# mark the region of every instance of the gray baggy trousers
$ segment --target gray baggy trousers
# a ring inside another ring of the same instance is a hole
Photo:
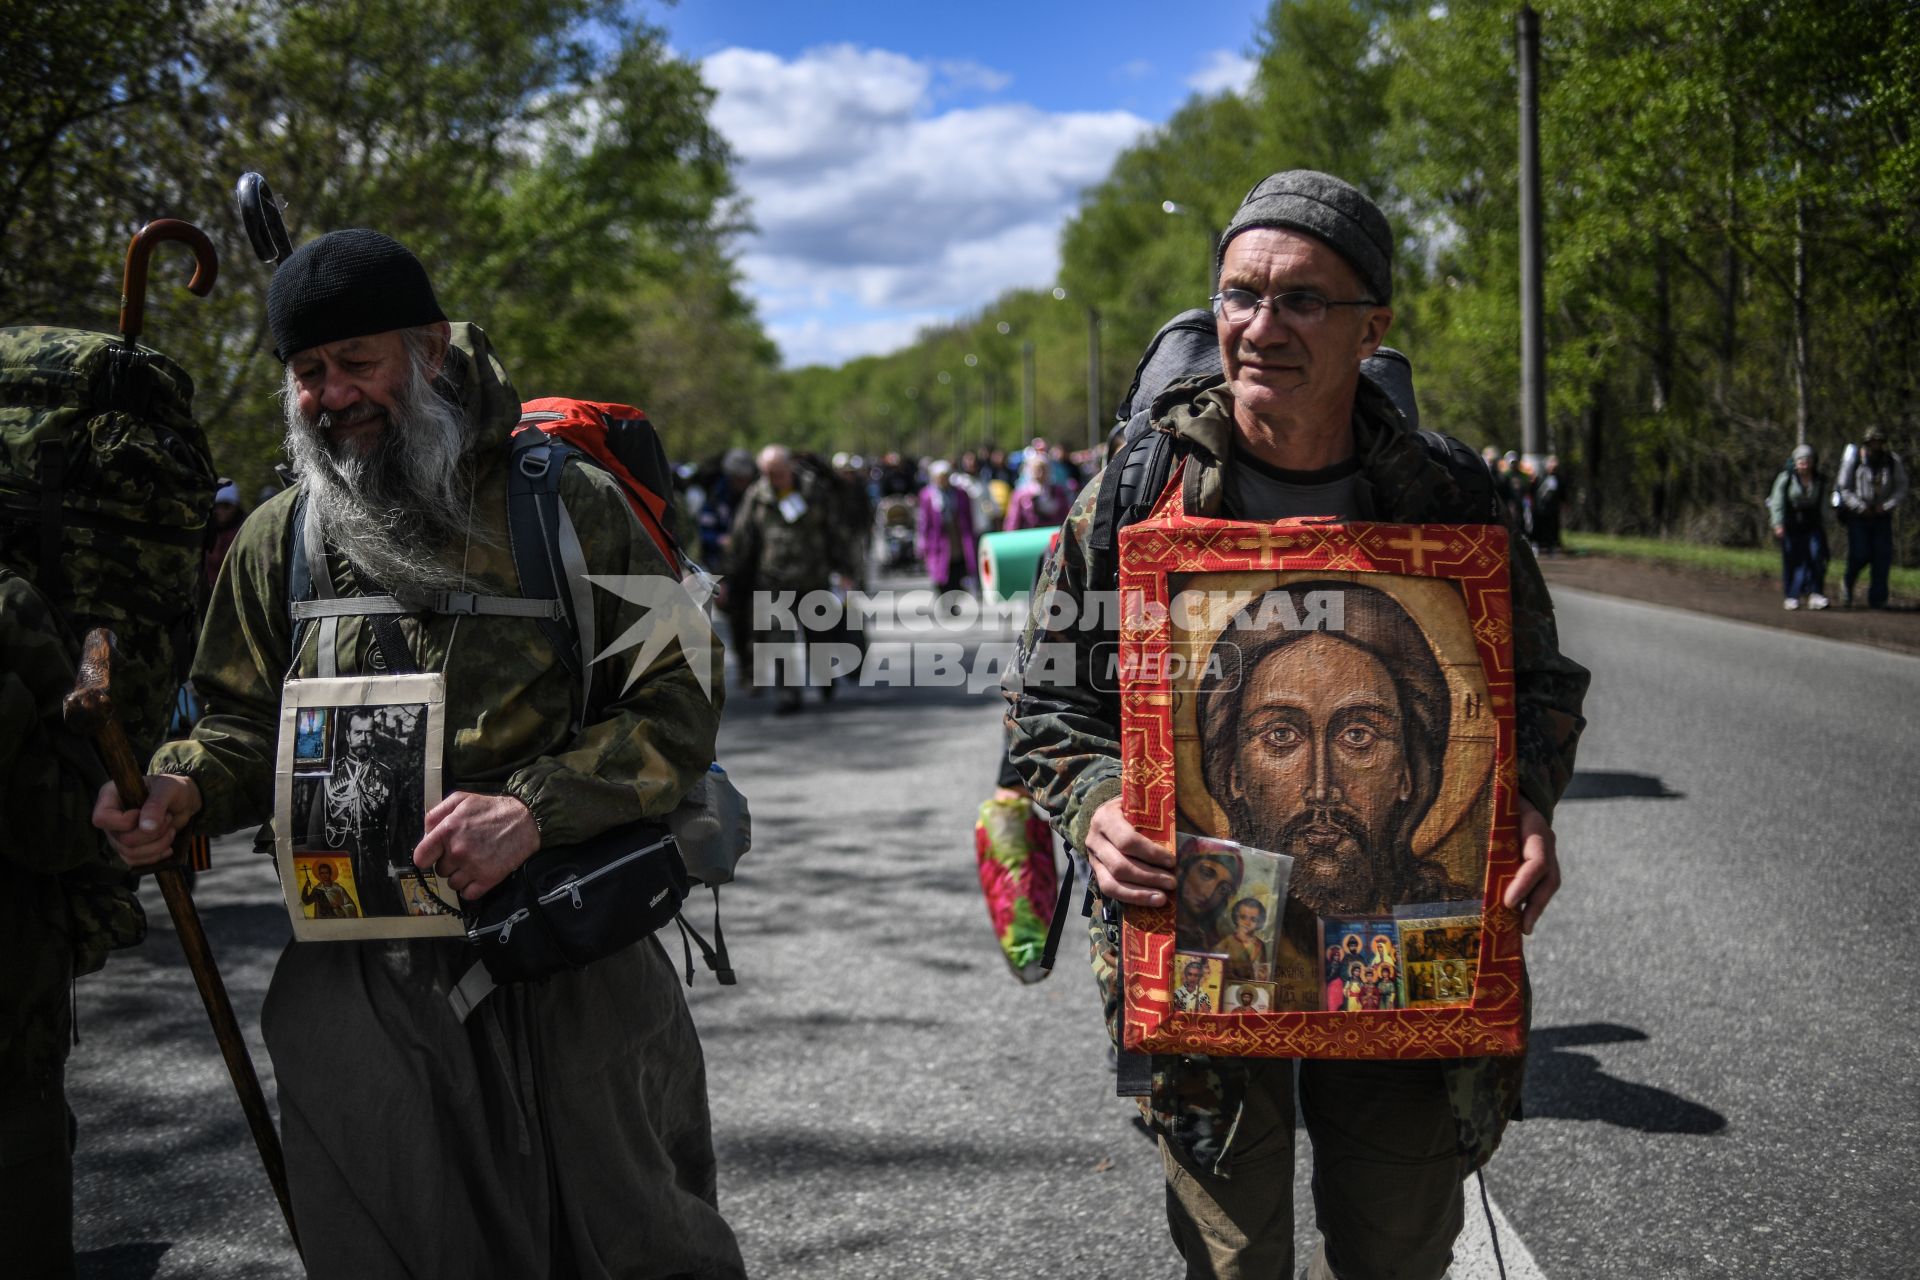
[[[717,1206],[702,1052],[672,964],[652,938],[577,972],[495,990],[462,1025],[445,998],[475,954],[461,941],[291,943],[277,965],[261,1018],[274,1066],[292,1197],[307,1266],[317,1280],[444,1276],[599,1280],[745,1276],[737,1245]]]

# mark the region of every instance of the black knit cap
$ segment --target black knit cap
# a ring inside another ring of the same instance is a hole
[[[1326,242],[1353,266],[1372,297],[1383,305],[1391,302],[1393,238],[1387,219],[1380,209],[1358,189],[1336,177],[1313,170],[1293,170],[1272,174],[1251,189],[1219,238],[1214,271],[1217,281],[1228,243],[1240,232],[1257,227],[1274,227],[1303,232]]]
[[[345,229],[326,234],[296,249],[274,272],[268,294],[268,321],[280,362],[306,349],[346,339],[445,321],[423,264],[408,249],[386,235],[368,229]]]

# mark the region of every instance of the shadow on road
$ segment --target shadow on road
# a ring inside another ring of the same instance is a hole
[[[1569,1051],[1572,1047],[1648,1041],[1649,1037],[1639,1029],[1608,1023],[1592,1023],[1534,1029],[1529,1036],[1529,1057],[1523,1100],[1526,1117],[1603,1122],[1648,1133],[1707,1135],[1725,1131],[1728,1121],[1719,1112],[1656,1087],[1623,1080],[1607,1074],[1595,1057]]]
[[[148,1280],[158,1272],[162,1258],[172,1246],[170,1242],[141,1242],[79,1252],[76,1256],[76,1275],[79,1280]]]
[[[1661,778],[1650,775],[1622,771],[1582,770],[1574,773],[1562,800],[1590,800],[1622,798],[1684,799],[1684,793],[1669,789]]]

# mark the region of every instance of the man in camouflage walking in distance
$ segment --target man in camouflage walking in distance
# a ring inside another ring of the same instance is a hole
[[[1184,469],[1184,507],[1192,515],[1254,521],[1313,515],[1405,523],[1487,521],[1494,503],[1432,457],[1389,398],[1359,374],[1390,326],[1392,234],[1379,208],[1349,184],[1325,174],[1295,171],[1270,176],[1251,191],[1221,237],[1216,311],[1223,375],[1174,381],[1154,403],[1154,429],[1171,437]],[[1307,1061],[1299,1069],[1299,1100],[1313,1147],[1315,1215],[1324,1240],[1307,1271],[1312,1280],[1439,1280],[1463,1223],[1462,1178],[1489,1157],[1518,1098],[1519,1059],[1475,1059],[1442,1063]],[[1284,1060],[1153,1057],[1148,1108],[1162,1145],[1169,1225],[1190,1277],[1273,1278],[1292,1276],[1294,1064]],[[1093,962],[1117,1044],[1121,1001],[1116,982],[1121,904],[1164,905],[1177,890],[1174,854],[1141,836],[1122,812],[1119,698],[1094,686],[1095,646],[1116,639],[1113,627],[1052,626],[1046,610],[1037,607],[1006,685],[1016,764],[1066,837],[1089,858],[1102,908],[1092,931]],[[1528,545],[1509,519],[1523,864],[1506,897],[1529,933],[1560,881],[1549,818],[1571,775],[1587,672],[1559,653],[1551,604]],[[1089,591],[1089,529],[1109,470],[1079,497],[1034,595],[1039,603],[1056,590],[1079,606]],[[1039,670],[1070,649],[1075,676],[1066,682],[1025,678]]]
[[[829,590],[837,576],[850,583],[856,574],[830,479],[797,467],[788,448],[774,443],[763,448],[758,457],[760,479],[748,490],[736,515],[728,550],[728,592],[750,591],[755,599],[753,647],[759,664],[751,678],[778,680],[777,715],[800,711],[803,685],[818,686],[823,700],[833,696],[832,676],[814,670],[806,655],[807,630],[795,614],[809,592]]]

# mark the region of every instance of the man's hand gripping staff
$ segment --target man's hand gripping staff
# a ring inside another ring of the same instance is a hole
[[[99,627],[86,636],[77,682],[63,704],[66,724],[94,741],[110,778],[97,799],[93,820],[129,865],[152,870],[162,892],[296,1249],[298,1242],[278,1137],[245,1042],[213,957],[182,866],[170,860],[176,839],[201,804],[197,786],[189,779],[170,776],[143,777],[124,730],[115,713],[112,688],[114,652],[112,632]]]

